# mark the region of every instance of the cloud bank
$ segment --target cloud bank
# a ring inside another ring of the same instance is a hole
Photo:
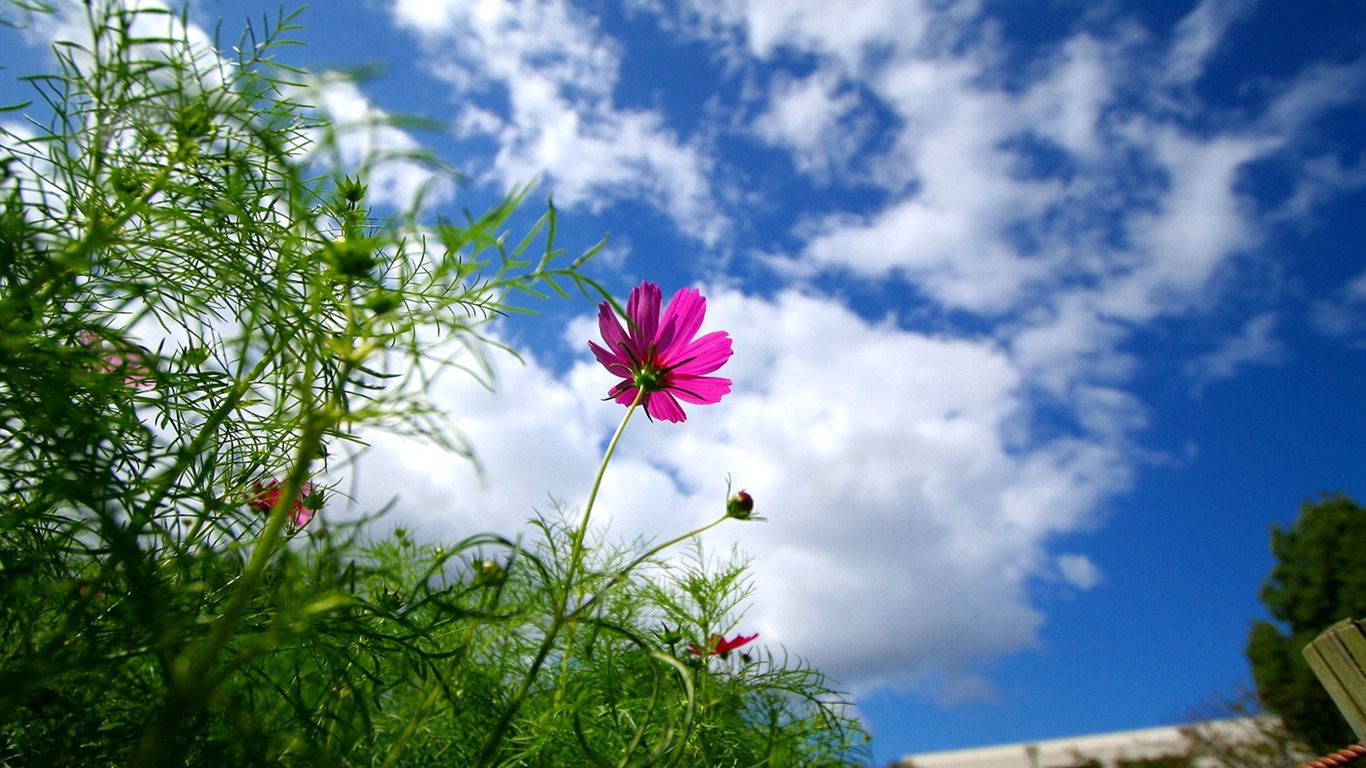
[[[621,106],[618,93],[632,40],[614,37],[590,7],[559,0],[462,3],[394,1],[391,17],[424,47],[426,66],[466,102],[456,117],[465,130],[496,142],[487,173],[506,186],[540,174],[562,205],[600,211],[627,199],[651,205],[704,247],[738,252],[754,283],[726,274],[695,274],[711,298],[709,328],[727,328],[735,338],[734,394],[679,426],[634,424],[601,499],[621,535],[670,535],[717,513],[727,474],[753,494],[770,524],[717,530],[713,546],[738,543],[754,556],[759,599],[747,619],[764,637],[808,657],[858,690],[920,690],[948,698],[990,696],[982,663],[1035,645],[1043,617],[1030,589],[1085,590],[1105,577],[1083,552],[1055,551],[1060,536],[1096,525],[1107,501],[1128,488],[1146,453],[1139,445],[1147,414],[1130,383],[1144,362],[1131,345],[1148,330],[1221,307],[1256,260],[1268,228],[1351,183],[1350,163],[1322,151],[1289,198],[1268,202],[1250,194],[1243,183],[1254,165],[1315,152],[1299,141],[1308,126],[1362,90],[1360,65],[1313,67],[1282,83],[1260,83],[1236,110],[1206,103],[1198,87],[1254,4],[1240,0],[1198,2],[1168,30],[1152,30],[1113,10],[1081,16],[1058,38],[1024,47],[984,4],[865,0],[842,4],[759,0],[633,2],[628,9],[679,45],[700,45],[728,79],[697,109],[713,116],[694,136],[670,125],[664,111]],[[492,481],[483,491],[461,475],[420,473],[421,518],[433,526],[511,523],[551,495],[579,505],[597,452],[618,412],[599,402],[607,382],[581,351],[593,328],[584,320],[565,342],[582,356],[567,372],[539,364],[503,371],[500,393],[450,392],[471,441],[482,450]],[[789,176],[812,189],[860,192],[859,204],[803,204],[778,187],[747,190],[757,208],[790,210],[789,248],[746,247],[721,238],[746,227],[745,212],[726,205],[722,190],[743,187],[751,168],[714,142],[715,136],[781,153]],[[1279,360],[1276,315],[1251,311],[1184,367],[1193,391],[1246,365]],[[873,310],[828,287],[832,281],[916,296],[915,309]],[[1351,286],[1320,303],[1320,325],[1344,336],[1356,330],[1344,312],[1361,293]]]

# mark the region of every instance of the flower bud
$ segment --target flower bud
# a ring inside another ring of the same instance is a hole
[[[378,263],[369,244],[363,239],[350,239],[339,237],[327,244],[323,250],[323,255],[333,269],[343,277],[349,279],[367,278]]]
[[[505,571],[502,565],[493,559],[486,559],[477,563],[474,581],[477,586],[495,586],[504,580]]]
[[[181,355],[181,360],[186,364],[193,367],[198,367],[207,361],[210,355],[210,351],[207,346],[197,345],[188,348],[183,351]]]
[[[397,308],[403,299],[399,292],[382,289],[375,289],[369,293],[366,299],[366,308],[378,315],[383,315]]]
[[[348,203],[353,204],[359,203],[366,195],[367,187],[357,178],[354,179],[348,176],[338,182],[338,193],[340,197]]]
[[[399,590],[390,587],[386,585],[383,589],[379,596],[379,605],[383,610],[391,612],[397,611],[402,608],[404,602],[402,594]]]
[[[752,497],[746,491],[742,490],[731,495],[727,501],[726,508],[726,516],[741,520],[747,520],[751,519],[754,505]]]

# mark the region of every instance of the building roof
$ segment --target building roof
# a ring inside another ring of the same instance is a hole
[[[911,755],[903,757],[899,764],[919,768],[1061,768],[1078,764],[1079,759],[1096,759],[1107,765],[1114,765],[1120,760],[1133,760],[1181,754],[1189,747],[1183,726],[1168,726],[1071,737]],[[1302,764],[1298,768],[1338,768],[1342,766],[1366,767],[1366,745],[1357,744]],[[1255,718],[1235,718],[1210,722],[1205,725],[1234,738],[1256,732]]]
[[[1123,731],[912,755],[902,758],[901,765],[912,765],[916,768],[1060,768],[1077,765],[1079,758],[1093,758],[1111,766],[1119,760],[1147,759],[1181,753],[1187,748],[1181,726],[1165,726]],[[1215,729],[1240,732],[1250,727],[1250,718],[1235,718],[1209,723]]]

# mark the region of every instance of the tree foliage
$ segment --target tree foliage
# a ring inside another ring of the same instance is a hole
[[[1246,649],[1261,704],[1281,717],[1290,733],[1320,754],[1331,752],[1357,740],[1301,654],[1304,647],[1330,626],[1343,619],[1366,617],[1366,570],[1361,559],[1366,550],[1366,511],[1345,495],[1324,496],[1316,503],[1305,502],[1295,523],[1287,529],[1272,529],[1271,547],[1277,562],[1261,591],[1261,598],[1275,621],[1256,621],[1250,632]]]
[[[1191,713],[1191,720],[1181,731],[1193,764],[1206,768],[1296,768],[1314,757],[1305,745],[1289,733],[1280,717],[1266,712],[1260,704],[1254,691],[1246,687],[1240,687],[1230,695],[1220,695]]]

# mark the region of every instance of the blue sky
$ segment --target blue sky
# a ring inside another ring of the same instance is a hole
[[[563,246],[580,250],[611,233],[594,273],[621,297],[642,278],[709,296],[708,327],[734,336],[733,394],[680,425],[634,423],[601,499],[614,535],[670,535],[714,515],[728,474],[752,493],[768,523],[708,533],[709,546],[753,555],[756,595],[743,627],[810,660],[853,690],[881,762],[902,754],[1172,723],[1250,679],[1240,651],[1269,567],[1268,530],[1324,490],[1365,498],[1366,196],[1366,7],[1355,0],[1310,2],[931,2],[927,0],[332,0],[303,11],[302,47],[280,50],[282,60],[319,72],[315,101],[344,124],[377,114],[428,116],[450,127],[444,131],[380,129],[350,133],[351,149],[428,147],[470,179],[466,185],[443,184],[412,164],[388,163],[371,189],[378,203],[400,204],[426,181],[431,215],[484,206],[509,187],[535,181],[528,217],[553,193]],[[490,484],[434,450],[380,436],[358,468],[361,508],[402,493],[394,516],[436,537],[513,528],[552,497],[581,505],[601,446],[621,413],[599,400],[613,382],[586,354],[593,308],[580,301],[497,329],[527,362],[498,361],[498,394],[450,379],[440,393],[481,456]],[[203,30],[223,18],[223,39],[276,4],[201,0],[188,17]],[[0,31],[7,76],[35,68],[53,28]],[[376,73],[354,84],[321,73],[373,64]],[[0,85],[5,104],[28,97],[9,76]]]

